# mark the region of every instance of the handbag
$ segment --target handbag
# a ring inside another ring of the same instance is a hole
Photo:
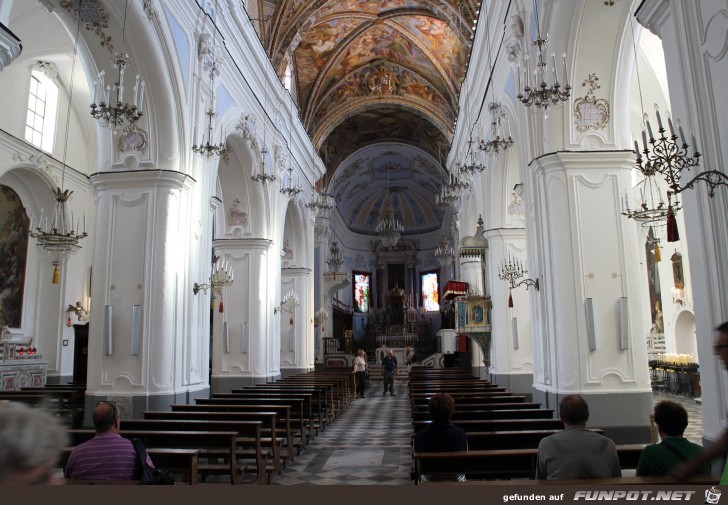
[[[147,454],[143,442],[137,438],[130,439],[135,451],[140,472],[139,485],[174,485],[176,481],[173,474],[166,470],[152,466],[147,463]]]

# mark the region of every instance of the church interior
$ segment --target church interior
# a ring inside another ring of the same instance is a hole
[[[212,481],[292,484],[352,482],[342,465],[357,467],[358,484],[411,484],[411,434],[416,418],[414,370],[456,371],[539,405],[556,421],[561,398],[580,393],[590,405],[589,423],[623,446],[654,441],[650,417],[656,397],[678,397],[690,411],[691,440],[709,446],[726,422],[728,377],[713,348],[713,329],[728,318],[728,176],[721,160],[728,149],[728,121],[715,98],[728,78],[725,1],[633,0],[0,0],[0,365],[0,401],[43,389],[73,390],[73,428],[89,427],[90,411],[100,401],[115,401],[129,427],[152,411],[165,412],[246,390],[280,387],[295,378],[316,377],[331,383],[318,420],[278,447],[267,471],[210,470]],[[369,398],[353,400],[353,361],[359,348],[367,351]],[[397,399],[380,395],[382,361],[388,349],[398,358]],[[337,445],[339,436],[365,448],[356,458]]]

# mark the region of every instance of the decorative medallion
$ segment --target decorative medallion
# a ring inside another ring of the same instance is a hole
[[[524,216],[524,203],[523,198],[519,196],[516,192],[512,192],[512,200],[508,207],[508,214],[514,216]]]
[[[80,21],[88,31],[93,31],[99,38],[101,42],[101,46],[107,48],[109,52],[113,53],[112,37],[105,34],[103,30],[108,28],[109,15],[102,6],[100,0],[62,0],[60,3],[61,7],[70,13],[75,21]]]
[[[136,151],[143,152],[147,144],[147,136],[145,131],[137,127],[136,122],[130,126],[124,129],[118,140],[118,147],[121,152],[132,151]]]
[[[236,197],[228,211],[229,222],[231,226],[247,226],[248,222],[248,214],[238,209],[240,202]]]
[[[602,87],[596,82],[600,79],[594,74],[590,74],[588,78],[582,83],[582,86],[590,86],[585,97],[576,99],[574,103],[575,123],[579,132],[602,129],[609,120],[610,112],[609,102],[605,99],[601,98],[597,99],[594,95],[594,91]]]

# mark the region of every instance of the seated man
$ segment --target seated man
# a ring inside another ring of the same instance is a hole
[[[568,395],[561,400],[559,407],[561,420],[566,428],[562,431],[544,438],[539,442],[536,479],[568,479],[621,477],[621,470],[616,446],[611,439],[587,429],[586,424],[589,417],[589,410],[586,401],[579,395]]]
[[[656,404],[654,410],[654,419],[662,443],[649,445],[641,453],[636,472],[637,476],[656,476],[669,475],[674,468],[682,462],[692,458],[703,452],[704,448],[700,445],[691,442],[682,435],[688,425],[688,414],[686,409],[681,405],[673,401],[665,400]],[[697,469],[697,473],[706,475],[710,474],[711,468],[710,463],[705,463]]]
[[[468,447],[467,434],[463,429],[453,424],[450,419],[455,410],[454,400],[450,395],[444,393],[433,395],[428,403],[428,409],[432,422],[429,426],[416,433],[414,439],[414,452],[444,452],[467,451]],[[465,476],[461,474],[442,478],[446,480],[456,480],[461,481],[465,480]],[[434,480],[430,477],[423,475],[421,480]]]
[[[137,462],[137,456],[131,441],[119,435],[120,425],[120,414],[117,405],[110,401],[102,401],[97,404],[93,414],[93,422],[96,433],[95,437],[75,447],[69,456],[65,469],[65,477],[73,479],[96,480],[131,480],[140,478],[141,470]],[[147,455],[147,463],[152,465],[151,459]]]

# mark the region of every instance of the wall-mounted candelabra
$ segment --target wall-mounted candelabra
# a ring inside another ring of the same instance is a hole
[[[208,289],[212,291],[213,303],[216,295],[220,296],[219,312],[223,312],[223,303],[222,299],[223,289],[233,283],[234,277],[234,273],[226,260],[222,260],[213,254],[212,259],[212,269],[210,279],[208,283],[199,284],[194,282],[193,289],[193,294],[197,295],[200,290],[207,294]]]
[[[314,326],[318,326],[322,324],[329,317],[328,313],[325,308],[321,307],[314,315],[313,322]]]
[[[519,282],[515,282],[519,279],[525,276],[528,271],[524,268],[522,262],[509,256],[507,262],[505,258],[499,267],[499,279],[508,281],[509,285],[509,294],[508,307],[513,308],[513,303],[511,291],[520,286],[524,284],[528,290],[532,285],[538,292],[539,288],[539,279],[535,279],[525,278]]]
[[[300,302],[299,298],[297,294],[294,290],[290,290],[289,292],[285,294],[279,306],[274,308],[274,314],[279,312],[284,311],[291,313],[294,308],[298,306]]]

